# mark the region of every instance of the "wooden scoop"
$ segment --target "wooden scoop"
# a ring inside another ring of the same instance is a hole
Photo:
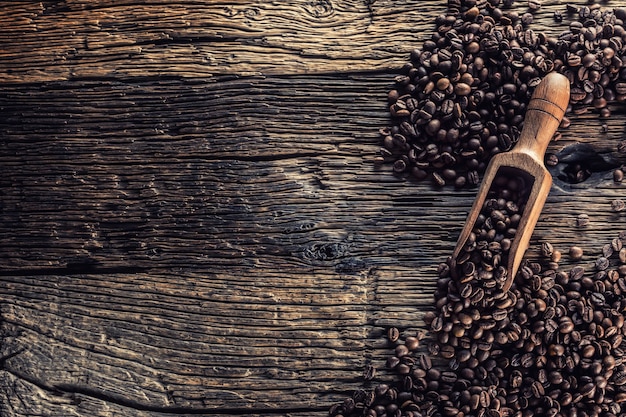
[[[495,155],[487,167],[484,178],[476,198],[457,243],[453,256],[455,260],[470,236],[491,187],[498,174],[518,175],[529,180],[532,184],[529,195],[509,251],[507,269],[507,275],[502,288],[504,292],[508,291],[515,277],[552,184],[552,178],[543,164],[544,153],[563,117],[570,98],[570,87],[568,79],[562,75],[554,72],[547,75],[536,88],[528,105],[523,128],[518,142],[512,151]]]

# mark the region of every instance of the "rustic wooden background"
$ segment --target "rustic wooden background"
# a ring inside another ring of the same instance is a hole
[[[379,129],[387,125],[386,95],[399,68],[434,28],[434,17],[445,11],[446,0],[148,1],[92,0],[38,1],[0,1],[0,415],[5,416],[169,416],[174,415],[325,416],[329,407],[365,385],[361,376],[366,365],[378,367],[377,381],[394,377],[383,369],[389,349],[384,336],[387,326],[396,325],[408,334],[422,327],[421,315],[430,308],[436,265],[450,254],[475,192],[435,188],[392,176],[390,166],[374,167]],[[573,186],[557,179],[528,251],[532,258],[540,241],[548,239],[564,253],[574,242],[583,247],[590,263],[603,244],[626,227],[625,214],[611,211],[611,201],[624,197],[624,185],[612,183],[611,167],[626,163],[616,146],[624,135],[624,107],[615,103],[613,118],[605,123],[592,113],[576,118],[549,152],[557,153],[577,142],[585,143],[599,161],[590,180]],[[554,35],[566,27],[553,23],[552,12],[565,9],[565,1],[545,1],[532,27]],[[577,227],[575,218],[583,212],[591,216],[588,227]]]

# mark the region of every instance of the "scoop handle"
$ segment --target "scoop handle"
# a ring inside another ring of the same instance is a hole
[[[528,154],[543,164],[543,160],[546,150],[564,115],[570,99],[570,84],[568,78],[561,74],[553,72],[545,76],[535,90],[528,105],[524,121],[524,125],[518,142],[511,152],[517,153],[522,152]]]

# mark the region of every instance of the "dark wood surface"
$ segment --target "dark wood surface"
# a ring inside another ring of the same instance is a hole
[[[398,326],[407,334],[423,327],[422,316],[431,307],[436,265],[450,254],[476,191],[441,188],[392,176],[390,166],[375,167],[379,129],[389,123],[385,100],[398,69],[434,28],[434,17],[445,10],[446,1],[399,1],[193,2],[67,1],[47,2],[0,2],[0,360],[0,415],[9,416],[326,415],[329,407],[365,385],[362,376],[366,364],[376,366],[379,380],[394,378],[383,369],[389,350],[384,335],[388,326]],[[607,241],[626,228],[625,214],[610,210],[612,201],[626,197],[623,185],[612,182],[611,168],[626,163],[617,146],[624,136],[624,105],[614,104],[612,120],[601,121],[595,113],[572,117],[572,125],[547,152],[583,152],[570,146],[583,142],[597,161],[590,180],[571,186],[557,176],[527,254],[536,257],[538,242],[549,240],[564,253],[574,242],[583,248],[590,263]],[[533,27],[554,34],[562,30],[550,16],[564,4],[545,1]],[[587,213],[591,224],[579,228],[575,217]]]

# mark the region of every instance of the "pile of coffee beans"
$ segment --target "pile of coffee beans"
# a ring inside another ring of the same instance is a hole
[[[330,416],[392,416],[396,417],[455,416],[497,417],[504,416],[612,417],[626,415],[626,366],[623,362],[626,300],[626,231],[604,245],[592,271],[586,271],[584,266],[576,264],[568,271],[559,269],[560,252],[546,241],[541,248],[543,258],[536,262],[525,262],[509,291],[503,293],[499,287],[500,267],[494,265],[494,255],[484,253],[477,247],[506,239],[501,232],[491,238],[491,226],[479,226],[474,246],[473,238],[468,241],[468,250],[456,259],[450,258],[440,266],[434,309],[425,316],[431,332],[427,353],[422,347],[425,334],[410,335],[402,339],[399,329],[390,328],[387,334],[394,349],[386,364],[398,376],[394,383],[381,383],[370,391],[360,390],[342,403],[331,407]],[[485,223],[511,201],[501,204],[502,196],[484,205]],[[496,244],[488,252],[506,255]]]
[[[433,310],[424,315],[429,332],[405,335],[397,328],[388,328],[388,339],[394,350],[385,363],[396,379],[358,392],[330,409],[330,417],[366,416],[421,417],[431,416],[480,417],[610,417],[626,415],[626,364],[623,358],[626,347],[626,231],[604,245],[592,268],[582,262],[583,250],[576,246],[568,247],[570,270],[560,268],[561,251],[544,241],[539,261],[525,260],[508,291],[503,291],[509,255],[532,183],[519,173],[502,172],[495,178],[472,232],[458,254],[439,265]],[[414,50],[388,97],[392,125],[381,130],[383,144],[379,163],[390,162],[396,174],[431,180],[438,186],[453,184],[458,188],[477,185],[492,155],[511,150],[521,134],[526,107],[535,88],[545,74],[557,70],[571,81],[570,114],[582,114],[590,110],[605,118],[611,115],[607,103],[626,100],[626,8],[604,9],[596,3],[581,7],[567,6],[563,13],[555,13],[554,20],[570,19],[569,28],[554,39],[530,29],[534,12],[541,7],[541,0],[525,0],[526,11],[520,14],[514,8],[514,0],[449,0],[447,13],[436,19],[436,31],[420,50]],[[576,218],[577,227],[587,227],[590,218],[585,214]],[[611,206],[615,212],[624,211],[625,203],[616,199]],[[367,381],[374,379],[375,369],[369,366],[365,374]],[[623,182],[623,168],[613,174],[616,183]],[[562,128],[570,123],[566,116]]]
[[[391,126],[381,129],[382,145],[378,163],[391,163],[395,174],[414,177],[419,180],[429,179],[438,186],[453,184],[457,187],[476,186],[492,155],[510,150],[518,140],[522,127],[527,104],[534,89],[547,73],[557,71],[567,76],[571,83],[570,114],[582,114],[593,108],[602,118],[611,116],[607,103],[626,100],[626,31],[624,27],[626,8],[604,9],[598,4],[580,7],[567,6],[564,14],[555,14],[555,20],[561,21],[564,15],[572,20],[567,30],[554,39],[532,30],[533,12],[542,7],[539,0],[523,1],[528,11],[520,14],[514,8],[514,0],[449,0],[447,12],[436,19],[436,30],[421,48],[413,51],[410,60],[395,79],[395,88],[388,93]],[[569,126],[567,115],[561,127]]]

